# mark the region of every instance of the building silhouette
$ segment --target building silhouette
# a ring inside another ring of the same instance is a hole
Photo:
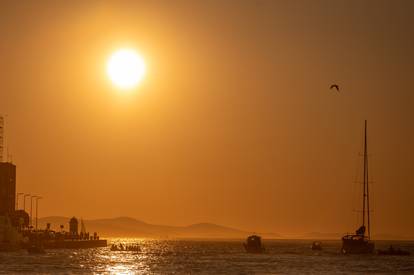
[[[16,183],[16,167],[14,164],[6,162],[0,162],[0,216],[12,216],[15,211],[15,205]]]

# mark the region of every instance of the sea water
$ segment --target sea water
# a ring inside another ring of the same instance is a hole
[[[341,255],[340,250],[341,243],[337,241],[322,241],[323,251],[314,251],[310,248],[312,241],[302,240],[264,240],[266,252],[262,254],[249,254],[245,252],[241,240],[213,241],[209,240],[153,240],[131,239],[110,239],[109,243],[139,244],[141,252],[122,252],[110,251],[109,247],[93,249],[73,249],[47,250],[45,255],[32,255],[23,250],[10,253],[0,252],[0,274],[7,274],[153,274],[414,274],[414,242],[402,241],[376,241],[376,248],[387,249],[390,244],[411,252],[411,256],[348,255]]]

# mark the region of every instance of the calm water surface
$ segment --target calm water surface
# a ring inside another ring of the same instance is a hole
[[[386,248],[391,243],[411,252],[411,256],[400,257],[394,256],[353,256],[339,254],[340,242],[332,241],[323,242],[323,251],[315,252],[310,249],[311,241],[294,241],[290,240],[272,241],[264,240],[267,253],[258,255],[246,254],[242,246],[242,241],[206,241],[160,240],[111,239],[110,242],[138,243],[142,247],[142,252],[112,252],[107,248],[103,248],[84,250],[48,250],[45,255],[30,255],[23,251],[11,253],[0,253],[0,274],[136,274],[280,274],[414,274],[414,242],[398,242],[376,241],[377,248]]]

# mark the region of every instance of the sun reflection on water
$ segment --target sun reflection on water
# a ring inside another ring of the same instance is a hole
[[[100,259],[99,262],[104,263],[104,268],[97,272],[103,271],[104,273],[115,274],[140,274],[149,273],[149,268],[146,262],[148,257],[144,251],[143,247],[148,245],[145,240],[141,239],[131,239],[124,238],[120,239],[110,239],[108,248],[105,248],[99,255]],[[109,248],[112,244],[120,244],[121,242],[124,246],[129,245],[137,245],[143,250],[139,251],[111,251]]]
[[[368,270],[373,271],[383,271],[400,270],[402,266],[406,272],[414,274],[414,262],[412,256],[395,258],[396,257],[379,257],[371,256],[364,259],[357,257],[345,257],[339,252],[340,245],[339,241],[326,242],[322,253],[315,254],[309,247],[309,241],[274,240],[266,242],[266,253],[258,255],[247,254],[244,250],[241,240],[216,241],[198,240],[153,240],[131,239],[110,239],[109,246],[113,243],[136,244],[141,247],[141,251],[111,251],[110,246],[102,248],[73,250],[67,249],[49,249],[46,254],[38,255],[29,254],[25,251],[10,253],[0,253],[0,274],[7,274],[159,274],[190,274],[194,273],[215,274],[288,274],[303,274],[313,270],[315,274],[331,274],[333,269],[348,275],[351,265],[354,269],[356,274],[364,274]],[[402,242],[398,244],[414,254],[414,245],[409,242]],[[378,247],[382,248],[389,247],[390,243],[386,241],[378,241]]]

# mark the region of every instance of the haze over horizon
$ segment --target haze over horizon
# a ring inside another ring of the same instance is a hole
[[[17,191],[44,196],[39,203],[39,216],[76,216],[90,219],[123,216],[133,217],[149,223],[179,226],[202,222],[209,222],[250,231],[298,234],[305,232],[350,232],[357,228],[355,209],[359,208],[359,185],[353,182],[363,166],[358,155],[362,150],[364,120],[368,120],[368,142],[373,218],[372,232],[408,235],[414,233],[414,175],[410,172],[414,161],[414,95],[412,87],[414,66],[414,1],[236,1],[183,1],[26,1],[7,1],[0,3],[0,114],[6,114],[6,135],[13,161],[17,166]],[[105,69],[109,56],[121,47],[135,48],[147,64],[146,76],[133,91],[122,93],[108,80]],[[333,83],[340,85],[340,93],[328,89]]]

